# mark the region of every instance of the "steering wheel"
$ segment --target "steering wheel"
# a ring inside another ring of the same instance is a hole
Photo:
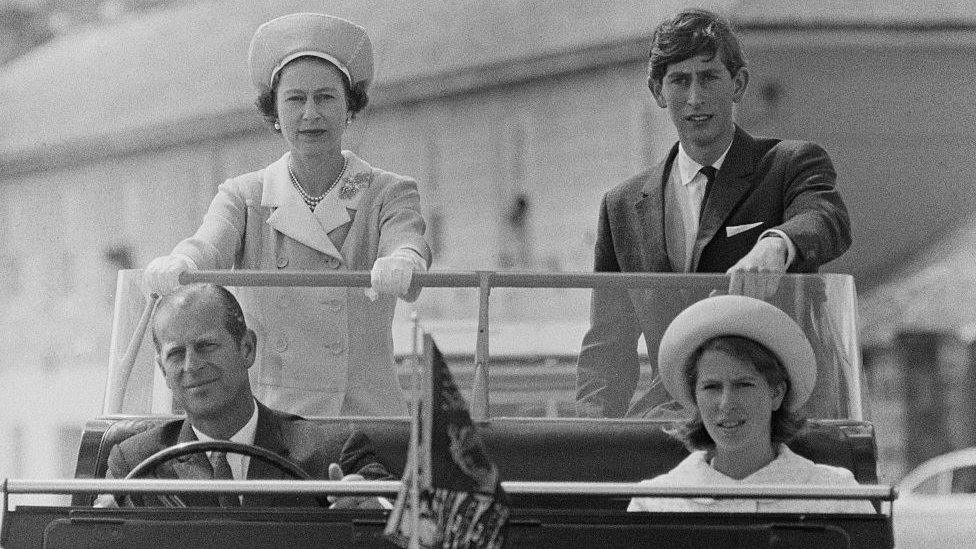
[[[291,461],[269,450],[254,445],[222,440],[211,441],[193,441],[181,443],[157,452],[143,460],[126,475],[125,479],[134,479],[142,477],[154,471],[159,465],[176,458],[191,454],[215,451],[245,455],[260,460],[273,466],[294,479],[301,480],[308,480],[312,478],[307,472]],[[185,503],[176,495],[160,494],[156,496],[168,507],[186,507]],[[327,498],[323,496],[314,496],[319,505],[328,506]]]

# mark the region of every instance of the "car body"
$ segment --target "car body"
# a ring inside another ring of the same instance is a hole
[[[544,273],[431,273],[417,275],[427,289],[468,287],[480,292],[475,345],[459,346],[447,360],[451,367],[474,363],[469,389],[465,380],[460,389],[471,397],[473,419],[500,474],[512,506],[509,539],[513,545],[538,547],[641,546],[652,541],[659,547],[749,547],[892,547],[892,488],[878,484],[873,426],[865,418],[853,280],[847,275],[783,275],[776,304],[799,322],[818,348],[823,385],[814,389],[811,427],[790,444],[794,451],[813,460],[850,469],[862,487],[780,486],[692,487],[677,491],[637,483],[668,471],[687,455],[687,450],[667,433],[668,423],[651,419],[558,417],[573,409],[573,392],[551,378],[555,362],[551,357],[507,366],[505,376],[522,379],[495,386],[489,395],[488,335],[500,333],[488,326],[488,286],[529,292],[524,298],[554,302],[554,288],[588,288],[609,285],[692,302],[729,288],[725,275]],[[60,507],[5,506],[1,545],[6,548],[45,547],[47,538],[64,543],[53,547],[80,547],[92,540],[111,538],[134,543],[152,536],[176,536],[184,549],[207,546],[208,535],[243,536],[255,547],[274,547],[285,534],[323,544],[345,539],[348,546],[370,547],[381,538],[386,511],[351,512],[319,508],[285,512],[279,509],[91,509],[93,495],[133,489],[170,493],[177,488],[216,490],[208,481],[103,480],[110,448],[127,437],[178,416],[172,398],[151,362],[152,349],[141,339],[148,315],[138,272],[121,272],[104,413],[88,422],[79,451],[75,479],[49,482],[8,480],[2,491],[6,494],[72,493],[72,505]],[[625,509],[631,495],[658,497],[698,497],[868,499],[875,503],[878,513],[628,513]],[[370,436],[381,458],[395,476],[405,471],[412,425],[407,417],[310,418],[328,424],[354,424]],[[229,481],[219,489],[302,491],[315,494],[338,493],[328,481],[247,481]],[[193,273],[195,278],[229,285],[247,285],[247,271]],[[321,285],[368,285],[369,272],[322,276]],[[504,410],[543,410],[548,417],[498,417],[489,402],[508,403]],[[270,279],[287,282],[289,277],[257,273],[261,286]],[[434,330],[431,337],[459,340],[458,334]],[[549,342],[521,351],[535,357]],[[395,483],[373,487],[388,494],[396,492]],[[564,309],[558,306],[556,322],[565,324]],[[514,291],[494,293],[511,300]],[[318,275],[302,274],[301,284]],[[588,301],[584,291],[575,298]]]
[[[928,549],[936,547],[963,547],[976,545],[976,467],[976,446],[947,453],[925,461],[906,475],[897,485],[898,497],[895,512],[894,526],[896,545],[899,549]]]

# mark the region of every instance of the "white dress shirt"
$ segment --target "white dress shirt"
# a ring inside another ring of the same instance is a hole
[[[230,437],[230,441],[244,444],[253,445],[255,441],[256,431],[258,416],[258,408],[255,401],[254,409],[251,417],[245,425],[236,433]],[[226,453],[226,458],[230,466],[233,477],[236,480],[246,479],[249,461],[249,457],[241,454],[231,453]],[[193,430],[199,441],[209,441],[218,440],[203,433],[193,426]],[[212,456],[213,452],[207,452],[208,458],[212,460]]]
[[[681,210],[681,216],[685,231],[685,260],[682,272],[691,272],[693,268],[692,261],[696,241],[700,224],[699,216],[707,185],[707,178],[700,171],[703,165],[693,160],[688,154],[680,143],[676,161],[672,166],[671,181],[678,183],[674,188],[676,192],[676,197]],[[723,153],[712,165],[716,171],[720,170],[731,146],[731,142]]]

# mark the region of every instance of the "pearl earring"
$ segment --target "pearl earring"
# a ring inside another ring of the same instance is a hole
[[[280,131],[281,129],[280,123],[276,121],[273,125],[274,129]]]
[[[347,126],[350,125],[352,120],[351,117],[346,119],[345,123]]]

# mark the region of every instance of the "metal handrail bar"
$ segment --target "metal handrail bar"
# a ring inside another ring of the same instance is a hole
[[[2,489],[9,494],[52,494],[109,493],[154,494],[185,493],[302,493],[385,494],[396,493],[402,486],[401,481],[336,481],[314,480],[221,480],[203,479],[199,480],[155,479],[58,479],[54,480],[8,479]]]
[[[493,288],[612,288],[627,289],[658,287],[661,280],[674,280],[680,276],[686,288],[712,289],[718,283],[729,281],[729,275],[719,273],[695,274],[655,273],[532,272],[496,271],[428,271],[413,273],[412,283],[424,287],[463,287],[478,288],[482,283],[483,273],[488,275],[488,285]],[[349,271],[327,272],[299,271],[235,270],[195,270],[183,272],[180,276],[180,283],[210,282],[227,286],[277,286],[284,287],[299,286],[370,287],[370,271]],[[786,277],[812,276],[800,274],[780,275]],[[840,275],[818,274],[815,276],[850,276]]]
[[[763,484],[719,486],[655,486],[644,483],[562,482],[539,482],[505,481],[501,483],[507,493],[526,495],[570,495],[609,496],[622,495],[676,497],[796,499],[841,499],[845,500],[870,499],[889,501],[896,499],[898,492],[890,485],[864,485],[848,486],[826,485],[767,485]]]
[[[140,493],[233,493],[372,494],[391,494],[399,492],[402,487],[401,481],[335,481],[313,480],[171,480],[149,479],[64,479],[54,480],[8,479],[3,483],[2,491],[8,494]],[[607,482],[547,482],[503,481],[502,486],[506,493],[526,495],[630,496],[734,498],[870,500],[893,501],[897,496],[896,489],[887,485],[826,486],[812,485],[769,485],[701,486],[657,486],[641,483]]]

